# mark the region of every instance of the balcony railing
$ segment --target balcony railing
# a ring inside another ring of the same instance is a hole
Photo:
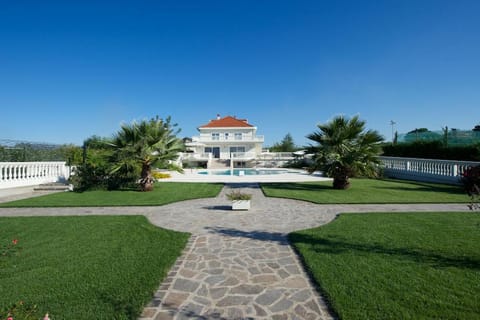
[[[264,142],[264,137],[263,135],[255,136],[244,136],[240,139],[232,135],[227,138],[223,137],[225,136],[220,135],[220,136],[214,138],[210,136],[193,136],[192,139],[193,142],[225,142]]]
[[[231,159],[233,159],[235,161],[241,161],[252,160],[256,158],[256,154],[252,152],[232,152],[231,155]]]
[[[284,160],[289,161],[287,160],[292,160],[295,158],[292,152],[264,152],[257,158],[260,160],[268,161],[271,160],[279,161]]]
[[[181,154],[181,158],[182,160],[193,161],[207,161],[211,159],[212,159],[213,156],[212,153],[201,153],[197,154],[191,153],[183,153]]]

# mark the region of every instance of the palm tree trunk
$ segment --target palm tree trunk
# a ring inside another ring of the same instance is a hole
[[[152,191],[153,189],[153,179],[151,175],[151,169],[150,164],[143,163],[142,166],[141,176],[140,183],[141,190],[145,192],[148,191]]]
[[[350,186],[350,184],[348,176],[343,175],[339,176],[341,175],[337,176],[336,175],[333,179],[333,188],[335,189],[339,189],[344,190],[349,188]]]

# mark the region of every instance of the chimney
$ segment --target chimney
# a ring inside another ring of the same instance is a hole
[[[220,114],[217,114],[217,118],[215,119],[220,120]]]

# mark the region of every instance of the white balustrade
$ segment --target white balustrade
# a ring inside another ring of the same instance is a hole
[[[414,158],[387,157],[380,157],[383,164],[384,175],[387,177],[410,180],[454,184],[461,184],[460,179],[462,175],[469,167],[480,165],[480,162],[474,162],[450,160],[424,159]]]
[[[259,159],[264,160],[284,160],[289,161],[287,160],[292,160],[295,158],[293,152],[264,152],[260,155]]]
[[[263,152],[260,154],[253,152],[221,152],[219,155],[220,159],[229,159],[231,158],[241,160],[254,160],[252,159],[263,161],[288,161],[296,159],[292,152]],[[180,163],[183,161],[205,161],[210,160],[214,157],[212,153],[180,153],[177,162]]]
[[[66,166],[66,162],[0,162],[0,189],[27,186],[32,186],[44,183],[59,182],[65,182],[70,176],[70,167]]]
[[[230,154],[231,158],[231,159],[238,160],[249,160],[254,159],[256,158],[256,154],[252,152],[233,152]]]
[[[194,161],[209,160],[213,157],[212,154],[213,153],[182,153],[181,156],[181,160]]]
[[[209,142],[207,143],[216,142],[240,142],[238,141],[247,142],[264,142],[264,136],[262,135],[243,134],[241,138],[236,137],[235,138],[234,133],[230,133],[226,138],[224,134],[220,134],[219,136],[213,137],[209,134],[203,134],[199,136],[193,136],[192,138],[192,142],[202,143],[203,142]]]

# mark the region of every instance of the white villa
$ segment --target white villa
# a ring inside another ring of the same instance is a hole
[[[256,161],[261,157],[264,137],[256,135],[257,127],[251,124],[245,119],[241,119],[230,116],[221,118],[218,114],[216,119],[211,120],[206,124],[198,127],[199,132],[199,136],[193,136],[190,142],[186,143],[188,152],[183,154],[181,160],[184,166],[190,166],[210,168],[216,168],[229,167],[233,164],[234,167],[252,167],[256,165]]]

